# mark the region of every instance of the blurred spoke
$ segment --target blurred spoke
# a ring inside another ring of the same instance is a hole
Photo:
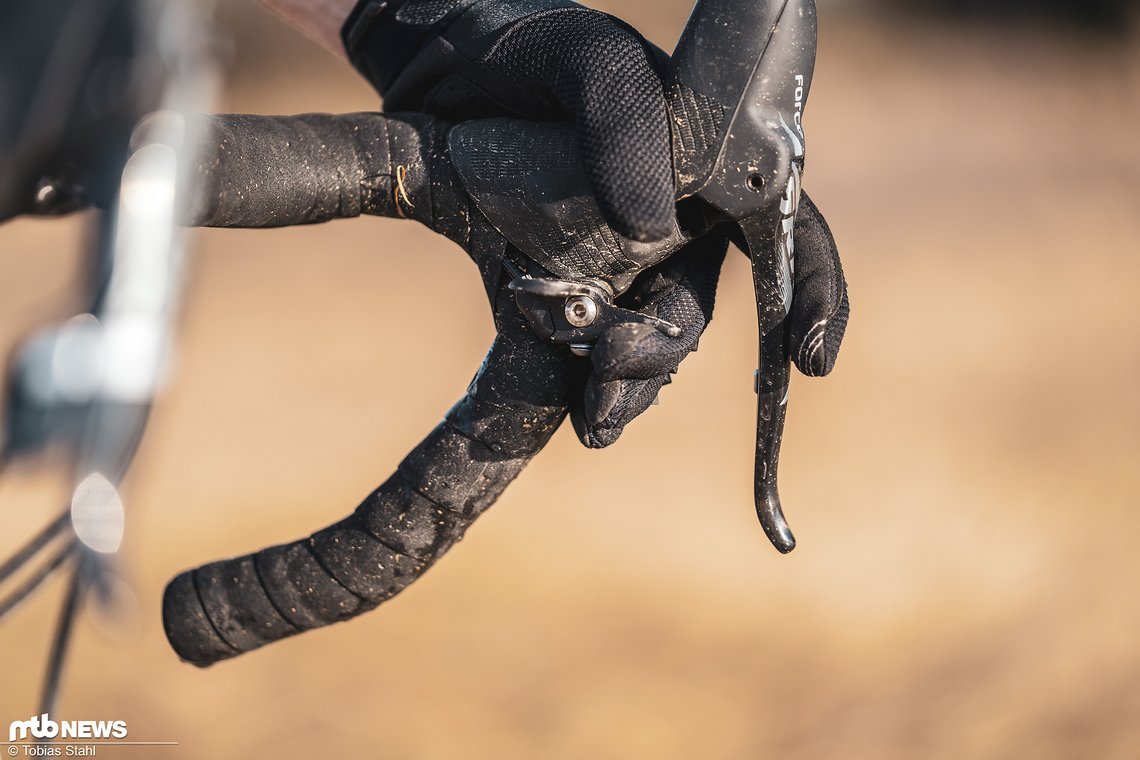
[[[6,581],[10,576],[22,567],[55,538],[67,530],[70,525],[70,509],[65,511],[0,566],[0,582]]]
[[[0,600],[0,619],[2,619],[28,597],[68,559],[74,555],[77,546],[77,542],[73,539],[55,553],[49,561],[39,569],[20,587],[7,598]]]
[[[46,672],[39,713],[53,714],[71,635],[71,631],[80,603],[93,575],[93,569],[97,561],[94,555],[87,551],[83,551],[74,569],[66,598],[59,617]]]

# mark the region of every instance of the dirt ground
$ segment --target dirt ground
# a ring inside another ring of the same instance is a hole
[[[731,257],[712,329],[657,406],[608,451],[584,451],[567,428],[450,555],[410,590],[363,619],[292,639],[204,672],[180,663],[165,644],[158,613],[162,585],[183,568],[305,534],[350,512],[461,395],[493,334],[475,271],[458,249],[407,222],[368,219],[286,231],[207,231],[198,236],[176,380],[160,404],[127,494],[130,518],[120,567],[136,602],[114,621],[89,616],[80,624],[59,717],[127,720],[131,739],[180,741],[178,748],[98,748],[106,757],[289,758],[1134,758],[1140,756],[1140,466],[1140,309],[1135,301],[1140,274],[1140,53],[1122,44],[1034,28],[1017,32],[873,23],[837,8],[823,19],[819,64],[807,120],[811,146],[806,186],[827,214],[843,251],[854,312],[837,371],[825,381],[794,379],[780,490],[801,546],[784,558],[767,544],[751,507],[755,322],[745,258]],[[223,18],[237,36],[223,110],[269,113],[374,109],[376,100],[348,69],[277,28],[253,31],[254,11],[227,6]],[[0,229],[0,337],[8,347],[23,327],[53,314],[72,267],[81,221],[12,223]],[[0,728],[32,712],[59,586],[40,595],[0,627]],[[63,491],[40,470],[24,464],[0,483],[5,555],[58,507]],[[687,0],[601,3],[670,48],[687,12]]]

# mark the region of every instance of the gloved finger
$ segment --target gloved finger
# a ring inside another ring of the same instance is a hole
[[[789,320],[790,348],[792,358],[799,371],[808,376],[825,376],[833,370],[849,318],[849,303],[846,283],[834,238],[824,218],[814,203],[805,193],[802,197],[794,232],[795,258],[794,294]]]
[[[670,376],[678,370],[680,362],[693,350],[708,321],[705,314],[694,306],[692,292],[678,284],[666,297],[669,304],[684,303],[685,307],[658,309],[658,313],[673,315],[673,323],[682,328],[681,336],[670,338],[651,326],[639,324],[620,325],[610,329],[599,339],[591,355],[593,371],[587,381],[582,403],[572,408],[571,415],[573,425],[582,443],[589,448],[601,448],[615,443],[627,425],[652,405],[662,387],[671,381]]]
[[[708,322],[692,303],[691,294],[680,289],[675,300],[683,300],[688,311],[682,318],[677,315],[671,321],[683,330],[679,337],[669,337],[654,327],[642,324],[624,324],[613,327],[599,338],[591,355],[595,378],[600,382],[620,380],[648,379],[667,372],[676,371],[678,364],[693,348]]]
[[[672,381],[668,372],[644,380],[622,380],[603,382],[593,377],[588,381],[582,404],[571,409],[571,420],[581,442],[588,448],[603,448],[616,442],[628,424],[647,410],[657,398],[662,387]]]
[[[536,58],[553,58],[556,62],[550,87],[552,94],[575,121],[580,153],[603,215],[616,231],[630,239],[645,241],[661,240],[671,233],[674,215],[674,185],[669,125],[662,79],[655,66],[656,57],[639,35],[617,19],[592,10],[576,8],[544,14],[511,33],[527,35],[524,44],[511,45],[519,67]],[[498,47],[506,49],[506,39]]]
[[[722,234],[712,233],[695,240],[663,264],[642,274],[623,299],[627,307],[668,321],[681,328],[681,336],[671,337],[649,326],[633,324],[620,325],[604,333],[598,341],[591,356],[595,376],[602,382],[624,379],[647,379],[677,370],[679,363],[693,350],[712,317],[717,285],[729,242]]]
[[[637,310],[668,320],[682,329],[681,336],[672,338],[649,326],[633,324],[620,325],[602,334],[591,355],[593,371],[587,382],[582,402],[570,411],[574,427],[584,445],[591,448],[600,448],[615,443],[627,425],[649,408],[685,358],[693,351],[712,317],[717,283],[727,247],[727,239],[715,233],[695,241],[668,262],[643,274],[627,296]]]

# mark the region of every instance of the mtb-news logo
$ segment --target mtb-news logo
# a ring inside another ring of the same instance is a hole
[[[126,722],[121,720],[109,721],[53,721],[46,713],[23,721],[13,721],[9,728],[9,742],[23,741],[31,737],[38,739],[72,738],[85,739],[125,739],[129,733]]]

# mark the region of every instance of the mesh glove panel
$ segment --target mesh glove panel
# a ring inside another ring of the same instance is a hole
[[[389,4],[379,12],[377,2],[363,0],[346,22],[344,36],[350,59],[384,96],[387,110],[420,110],[455,121],[492,116],[519,116],[534,119],[572,119],[576,125],[582,158],[606,220],[621,234],[634,240],[659,240],[671,232],[674,188],[669,133],[661,69],[666,57],[629,26],[610,16],[566,2],[483,0],[413,0]]]

